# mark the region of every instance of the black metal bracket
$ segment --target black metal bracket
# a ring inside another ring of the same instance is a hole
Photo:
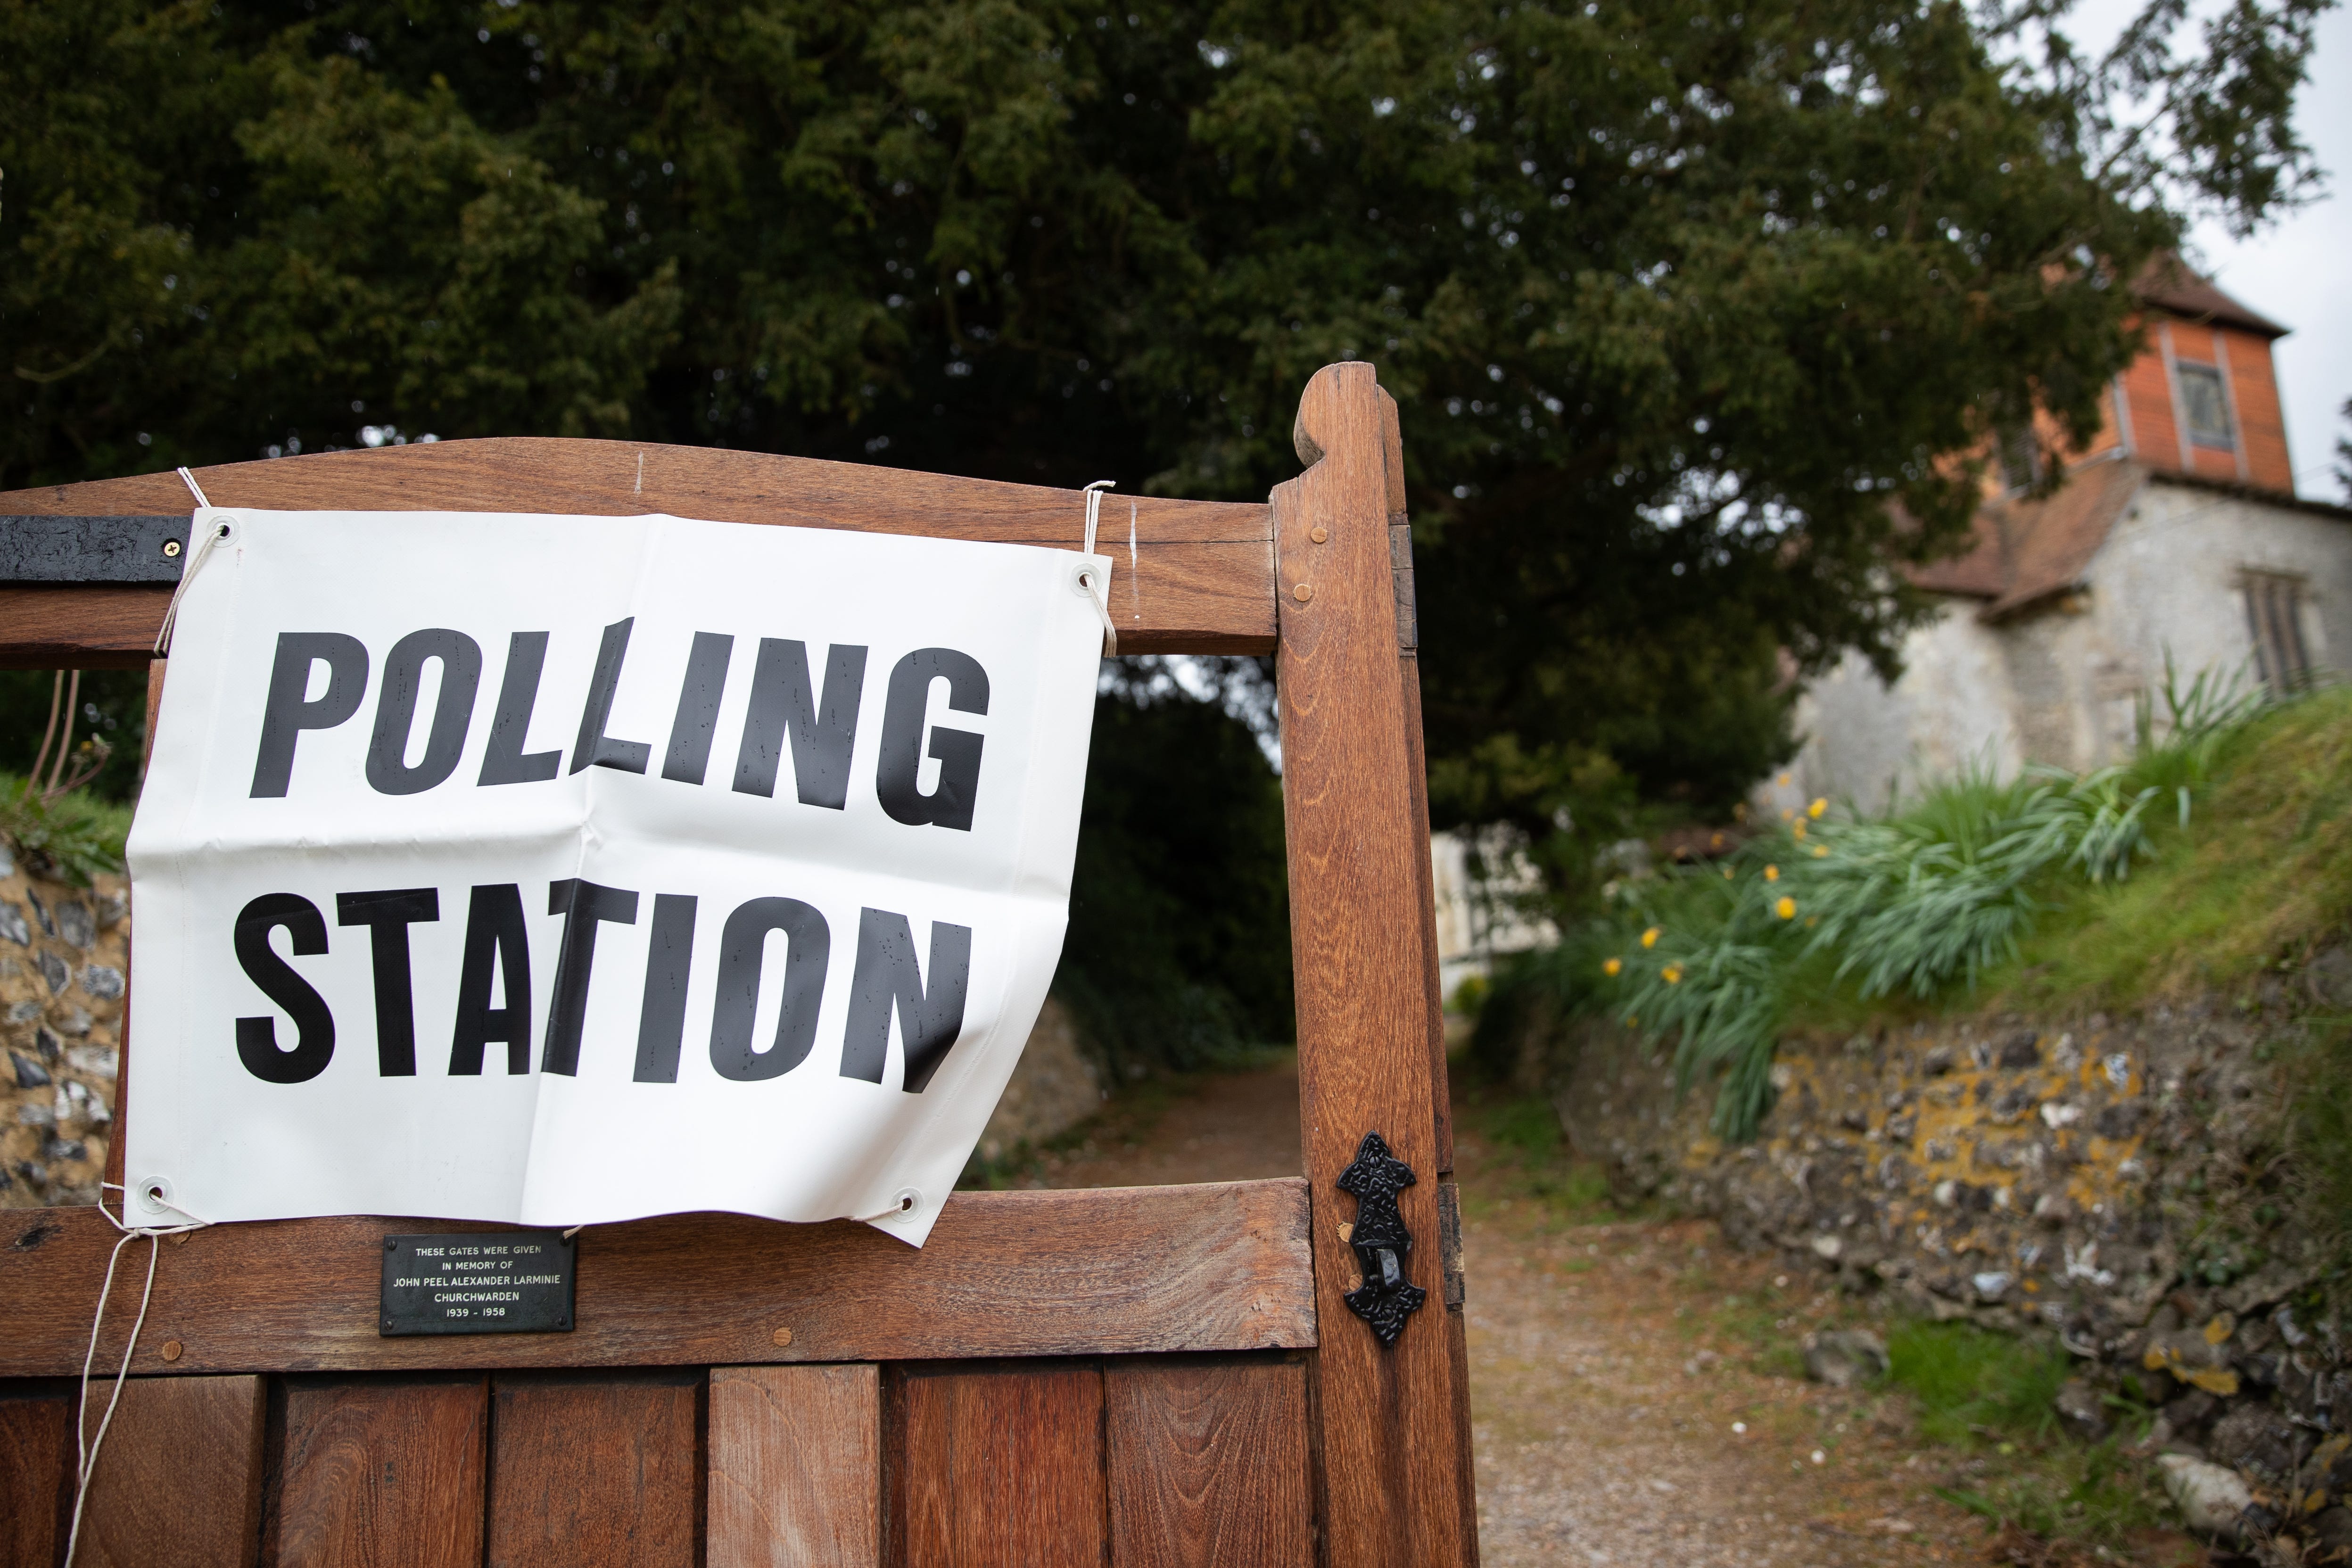
[[[1338,1189],[1357,1198],[1357,1216],[1348,1238],[1360,1264],[1364,1282],[1343,1298],[1349,1308],[1366,1321],[1382,1346],[1392,1346],[1402,1332],[1408,1316],[1423,1305],[1427,1292],[1407,1280],[1402,1265],[1413,1244],[1398,1205],[1398,1194],[1418,1180],[1409,1164],[1394,1157],[1376,1131],[1365,1134],[1354,1161],[1336,1180]]]
[[[0,515],[0,584],[176,584],[181,578],[192,517],[184,513],[161,516],[84,516]]]

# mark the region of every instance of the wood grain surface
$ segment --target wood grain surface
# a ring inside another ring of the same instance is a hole
[[[136,1370],[142,1373],[709,1364],[1303,1348],[1315,1339],[1304,1184],[1288,1179],[1169,1187],[955,1194],[922,1250],[850,1222],[799,1226],[736,1215],[692,1215],[591,1227],[581,1235],[576,1328],[572,1333],[379,1337],[382,1237],[390,1233],[498,1228],[457,1221],[353,1217],[219,1226],[164,1240]],[[92,1299],[117,1232],[90,1208],[0,1212],[0,1377],[78,1373],[88,1334],[86,1320],[54,1304]],[[110,1313],[99,1357],[119,1356],[130,1313]],[[184,1347],[179,1361],[161,1359],[167,1340]]]
[[[903,1387],[904,1561],[907,1568],[1102,1568],[1107,1560],[1102,1373],[1096,1365],[1053,1367],[1009,1365],[910,1371]]]
[[[1105,1369],[1106,1442],[1112,1562],[1119,1568],[1223,1568],[1225,1564],[1305,1568],[1314,1560],[1305,1365],[1301,1362],[1141,1358],[1108,1363]]]
[[[432,510],[606,515],[659,512],[713,521],[858,530],[1076,548],[1084,533],[1082,492],[746,452],[596,440],[507,437],[247,462],[196,470],[208,498],[218,507],[390,511]],[[1114,558],[1109,595],[1123,652],[1266,653],[1274,647],[1273,556],[1267,507],[1115,495],[1104,504],[1099,548]],[[0,668],[104,667],[138,662],[151,647],[170,591],[166,588],[0,588]],[[154,475],[0,493],[0,514],[187,513],[193,499],[174,474]]]
[[[1328,366],[1309,383],[1296,423],[1297,446],[1309,470],[1273,492],[1281,601],[1280,697],[1303,1137],[1313,1207],[1317,1304],[1323,1328],[1315,1366],[1319,1512],[1329,1568],[1430,1567],[1475,1562],[1475,1522],[1462,1516],[1469,1489],[1457,1428],[1465,1405],[1439,1289],[1437,1183],[1444,1163],[1437,1112],[1445,1102],[1442,1060],[1433,1057],[1425,814],[1420,805],[1414,717],[1399,650],[1390,538],[1391,420],[1370,363]],[[1431,1297],[1392,1347],[1381,1347],[1341,1300],[1360,1279],[1341,1226],[1353,1225],[1353,1205],[1333,1186],[1366,1132],[1377,1131],[1420,1179],[1401,1195],[1401,1211],[1417,1244],[1406,1271]]]
[[[350,1380],[293,1379],[285,1390],[282,1452],[271,1497],[277,1568],[478,1568],[482,1560],[489,1394],[488,1379],[480,1376]]]
[[[1434,1159],[1438,1176],[1450,1176],[1455,1165],[1450,1095],[1446,1088],[1446,1056],[1440,965],[1434,914],[1434,866],[1427,851],[1429,823],[1418,662],[1417,655],[1407,651],[1400,657],[1400,673],[1409,747],[1409,782],[1412,787],[1411,813],[1414,829],[1425,849],[1416,859],[1417,892],[1422,912],[1423,987],[1432,1000],[1427,1028],[1435,1131]]]
[[[75,1464],[71,1399],[63,1392],[43,1392],[0,1395],[0,1568],[56,1568],[63,1552]]]
[[[75,1568],[250,1568],[259,1549],[266,1380],[257,1376],[129,1379],[98,1458],[85,1509]],[[111,1385],[93,1381],[89,1421],[94,1432]]]
[[[1437,1184],[1451,1171],[1436,990],[1416,664],[1400,654],[1401,450],[1393,405],[1361,363],[1328,367],[1307,389],[1296,432],[1307,473],[1276,489],[1270,509],[1141,500],[1135,555],[1113,574],[1122,651],[1263,651],[1280,643],[1285,791],[1307,1179],[1106,1192],[959,1194],[919,1253],[861,1226],[796,1226],[709,1214],[597,1227],[583,1236],[577,1331],[568,1334],[381,1338],[375,1333],[381,1237],[463,1222],[358,1217],[220,1226],[166,1243],[135,1384],[139,1418],[102,1474],[127,1496],[88,1563],[247,1562],[259,1542],[260,1381],[215,1374],[718,1365],[705,1484],[697,1373],[508,1373],[490,1384],[488,1563],[693,1562],[710,1511],[712,1562],[808,1561],[803,1540],[778,1548],[778,1518],[816,1517],[810,1444],[877,1433],[879,1463],[840,1459],[840,1474],[873,1477],[882,1540],[865,1559],[842,1531],[839,1561],[988,1565],[1299,1562],[1311,1525],[1329,1568],[1476,1561],[1462,1320],[1440,1279]],[[331,455],[205,470],[216,504],[339,510],[641,512],[1070,546],[1084,503],[1075,493],[710,450],[536,439]],[[87,1210],[27,1211],[0,1217],[0,1377],[55,1376],[79,1370],[79,1323],[60,1323],[50,1303],[88,1297],[114,1231]],[[1367,1130],[1380,1131],[1421,1177],[1401,1202],[1428,1304],[1384,1350],[1339,1299],[1360,1282],[1342,1229],[1354,1207],[1331,1185]],[[0,666],[142,664],[166,596],[160,589],[0,589]],[[361,1472],[366,1400],[314,1402],[298,1422],[289,1390],[286,1471],[311,1476],[307,1529],[334,1540]],[[0,496],[0,512],[170,513],[189,504],[168,475]],[[150,1497],[210,1500],[206,1527],[159,1555]],[[1310,1351],[1298,1362],[1148,1359],[1151,1352]],[[163,1474],[161,1456],[205,1443],[215,1471]],[[1147,1355],[1139,1362],[984,1363],[959,1358]],[[1105,538],[1124,557],[1118,497],[1105,509]],[[876,1384],[873,1369],[774,1363],[893,1361]],[[38,1458],[42,1416],[12,1440]]]
[[[172,590],[153,586],[93,585],[74,587],[0,586],[0,668],[137,668],[148,662]]]
[[[699,1374],[676,1373],[612,1377],[509,1375],[495,1382],[488,1563],[489,1568],[691,1568],[698,1563],[700,1487],[698,1431]]]
[[[877,1568],[880,1562],[881,1418],[878,1368],[869,1364],[713,1368],[710,1375],[709,1428],[708,1568]]]

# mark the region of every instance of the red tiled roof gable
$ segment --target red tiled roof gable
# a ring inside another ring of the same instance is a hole
[[[2177,254],[2163,251],[2151,258],[2132,286],[2132,294],[2146,303],[2197,322],[2233,326],[2273,340],[2288,334],[2290,330],[2255,312],[2189,268]]]
[[[2055,494],[2042,499],[1992,500],[1979,510],[1975,524],[1976,542],[1961,554],[1913,570],[1912,580],[1923,589],[1988,600],[1979,614],[1994,620],[2078,585],[2089,563],[2128,502],[2147,477],[2147,470],[2133,462],[2112,460],[2090,464],[2074,472]]]

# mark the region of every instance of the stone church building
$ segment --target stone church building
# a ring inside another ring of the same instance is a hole
[[[2168,656],[2183,687],[2199,673],[2282,688],[2352,672],[2352,509],[2296,498],[2270,345],[2286,331],[2168,258],[2136,286],[2150,328],[2147,351],[2106,389],[2105,429],[2088,450],[2069,456],[2066,482],[2046,500],[2027,498],[2032,443],[2004,449],[2007,491],[1990,496],[1977,520],[1974,547],[1914,574],[1942,603],[1903,645],[1904,674],[1890,688],[1856,655],[1811,685],[1799,703],[1800,757],[1762,792],[1775,808],[1824,795],[1874,812],[1969,765],[1989,765],[2003,778],[2033,763],[2085,771],[2130,755],[2139,702],[2151,697],[2160,723]]]

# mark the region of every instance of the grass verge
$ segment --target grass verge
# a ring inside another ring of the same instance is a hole
[[[2055,1344],[1995,1333],[1964,1323],[1898,1321],[1888,1331],[1889,1383],[1912,1399],[1920,1436],[1966,1457],[1959,1475],[1936,1493],[1996,1524],[2011,1524],[2046,1541],[2070,1541],[2113,1547],[2165,1524],[2165,1503],[2147,1464],[2126,1452],[2126,1444],[2143,1434],[2152,1412],[2118,1407],[2108,1412],[2116,1428],[2103,1442],[2085,1443],[2061,1429],[2053,1402],[2073,1371],[2069,1355]]]
[[[1456,1068],[1466,1084],[1456,1099],[1458,1131],[1478,1138],[1489,1155],[1481,1164],[1479,1181],[1463,1189],[1462,1203],[1470,1217],[1486,1218],[1504,1205],[1528,1203],[1542,1210],[1548,1226],[1601,1224],[1660,1217],[1655,1212],[1621,1208],[1612,1198],[1608,1176],[1596,1163],[1577,1158],[1565,1144],[1557,1110],[1547,1099],[1484,1082]]]
[[[14,857],[37,874],[87,887],[96,876],[122,871],[124,845],[132,819],[131,808],[77,790],[46,802],[38,791],[27,791],[24,776],[0,772],[0,838]]]
[[[2186,830],[2168,822],[2150,835],[2155,858],[2127,879],[2079,889],[2041,920],[2013,959],[1984,976],[1980,1005],[2027,1011],[2126,1006],[2200,989],[2231,989],[2262,972],[2297,963],[2315,943],[2343,935],[2352,905],[2352,689],[2335,689],[2269,710],[2228,737],[2216,758],[2210,793]]]
[[[2078,776],[2039,768],[2006,784],[1982,773],[1954,780],[1892,816],[1843,816],[1822,800],[1712,862],[1626,883],[1606,915],[1563,926],[1563,940],[1497,974],[1471,1047],[1490,1072],[1508,1070],[1523,1037],[1578,1017],[1612,1016],[1672,1058],[1679,1088],[1715,1084],[1715,1131],[1747,1140],[1770,1104],[1769,1067],[1782,1034],[1990,1007],[2040,1012],[2126,1007],[2201,988],[2231,988],[2302,964],[2345,934],[2352,904],[2352,689],[2327,689],[2271,704],[2200,682],[2184,694],[2167,689],[2173,726],[2158,740],[2150,722],[2132,762]]]

